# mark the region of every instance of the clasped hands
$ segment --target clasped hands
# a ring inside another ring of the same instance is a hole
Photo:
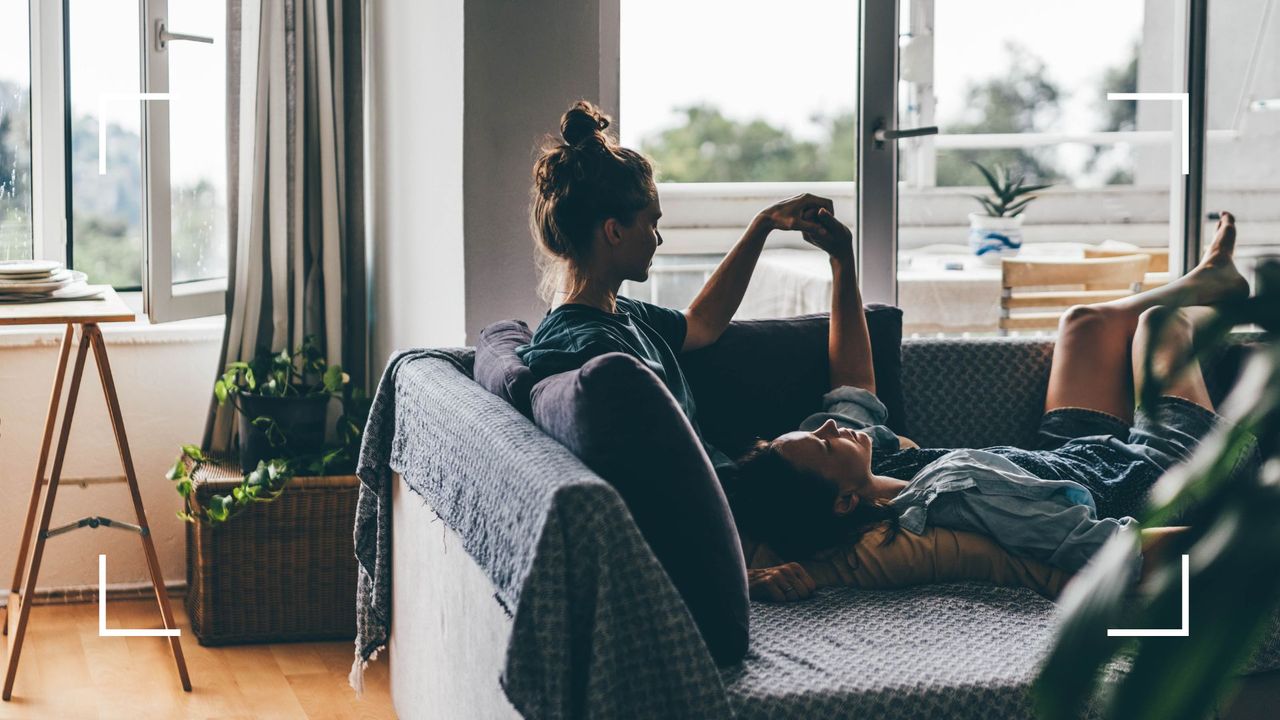
[[[805,241],[826,252],[835,261],[851,261],[853,256],[852,235],[849,229],[834,216],[833,202],[829,199],[804,193],[776,203],[760,212],[759,217],[768,229],[793,230],[800,231]]]

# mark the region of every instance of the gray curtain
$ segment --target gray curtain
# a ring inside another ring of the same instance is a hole
[[[367,387],[368,347],[363,192],[362,57],[361,0],[229,0],[227,29],[228,137],[230,261],[222,363],[253,359],[257,353],[296,347],[306,335],[317,335],[329,361],[341,364],[357,387]],[[212,404],[202,445],[208,450],[225,453],[233,443],[234,410]]]

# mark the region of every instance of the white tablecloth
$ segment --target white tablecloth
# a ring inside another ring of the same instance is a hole
[[[898,305],[904,310],[904,333],[957,332],[995,332],[999,313],[1000,267],[981,262],[962,245],[936,245],[901,253],[898,277]],[[764,251],[736,317],[740,319],[771,318],[830,311],[831,271],[826,254],[816,250],[777,249]],[[1040,243],[1023,247],[1020,257],[1039,258],[1078,258],[1083,256],[1083,243]]]

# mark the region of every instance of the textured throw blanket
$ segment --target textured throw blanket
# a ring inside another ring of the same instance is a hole
[[[402,352],[389,363],[375,396],[358,468],[361,484],[354,543],[359,563],[356,653],[350,684],[360,691],[364,666],[387,644],[390,620],[390,484],[396,472],[460,535],[465,549],[493,581],[497,600],[515,613],[501,686],[516,709],[527,718],[731,717],[722,680],[682,600],[640,534],[618,494],[557,443],[546,436],[502,400],[478,388],[470,378],[468,353],[460,350]]]
[[[414,359],[433,358],[452,364],[465,373],[470,372],[466,364],[468,352],[459,350],[411,350],[399,352],[390,359],[377,388],[363,436],[357,472],[360,482],[354,530],[354,544],[358,567],[357,581],[355,659],[349,680],[358,695],[363,692],[363,670],[386,645],[390,626],[390,583],[391,491],[392,471],[390,465],[391,450],[395,435],[395,389],[397,372],[402,365]]]

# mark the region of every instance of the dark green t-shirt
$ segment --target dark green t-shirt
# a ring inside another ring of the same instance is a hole
[[[663,381],[701,438],[701,433],[696,420],[696,409],[692,393],[677,359],[677,354],[683,346],[687,330],[687,319],[678,311],[619,296],[614,314],[588,305],[564,304],[551,311],[539,325],[530,344],[518,347],[516,353],[540,380],[551,375],[576,369],[592,358],[611,352],[624,352],[641,360]],[[728,458],[703,441],[714,466],[721,466]]]

